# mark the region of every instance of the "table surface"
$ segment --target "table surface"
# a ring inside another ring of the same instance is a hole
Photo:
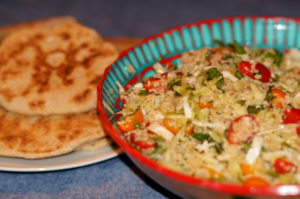
[[[223,1],[209,0],[211,1],[191,0],[180,1],[174,0],[146,0],[142,1],[138,0],[66,0],[62,1],[56,0],[0,0],[0,26],[55,16],[71,15],[77,18],[79,22],[94,28],[104,36],[111,36],[146,37],[163,31],[172,27],[205,19],[216,18],[230,16],[277,16],[300,17],[300,1],[294,0],[249,0],[245,1],[239,0]],[[0,198],[12,199],[25,198],[31,199],[66,198],[132,198],[158,199],[161,198],[176,198],[178,197],[169,192],[146,176],[138,169],[133,164],[124,153],[118,156],[118,157],[98,163],[78,168],[59,171],[36,173],[26,173],[0,172]]]

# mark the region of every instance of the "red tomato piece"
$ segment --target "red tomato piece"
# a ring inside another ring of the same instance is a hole
[[[257,133],[259,124],[258,123],[256,120],[256,118],[252,115],[246,114],[248,115],[243,115],[235,119],[231,124],[229,128],[229,130],[227,138],[230,144],[238,144],[243,142],[247,142],[251,140],[252,140],[253,136]]]
[[[277,173],[282,174],[292,173],[296,173],[297,171],[297,166],[291,162],[288,161],[281,158],[277,158],[279,159],[276,159],[273,165],[273,166]]]
[[[269,69],[265,66],[263,64],[257,63],[255,67],[255,69],[259,71],[261,74],[261,78],[259,80],[262,82],[269,82],[271,79],[271,73]]]
[[[253,79],[255,78],[253,72],[251,70],[251,64],[247,61],[243,61],[239,63],[238,67],[241,73]]]
[[[285,113],[285,115],[283,119],[283,124],[298,124],[298,127],[296,129],[298,135],[300,136],[300,109],[292,108],[287,109],[284,113]]]
[[[148,149],[153,148],[155,147],[155,143],[145,139],[146,140],[138,139],[137,140],[136,135],[135,133],[131,133],[130,136],[130,142],[136,145],[138,148],[143,149]]]
[[[167,86],[168,80],[166,76],[164,76],[160,78],[154,77],[150,78],[144,82],[144,86],[147,92],[152,93],[161,93],[167,90]]]
[[[283,118],[285,118],[283,122],[285,124],[300,124],[300,109],[293,108],[289,108],[283,113],[285,113],[285,117]]]
[[[271,73],[269,69],[265,66],[263,64],[257,63],[255,66],[255,70],[259,71],[261,76],[259,79],[257,79],[255,75],[251,69],[251,65],[250,62],[244,61],[243,61],[239,63],[238,67],[241,73],[253,79],[259,80],[262,82],[269,82],[271,79]]]

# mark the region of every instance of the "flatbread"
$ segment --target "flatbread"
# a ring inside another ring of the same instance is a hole
[[[109,137],[102,137],[104,138],[97,139],[86,143],[80,146],[75,150],[78,151],[91,151],[101,149],[106,147],[112,144],[113,144],[113,142],[111,138]]]
[[[98,140],[107,136],[102,128],[97,114],[95,109],[84,113],[76,114],[55,115],[47,116],[27,116],[6,111],[2,108],[0,108],[0,156],[19,157],[31,159],[51,157],[68,153],[75,150],[81,146],[88,143],[93,143],[93,141]]]
[[[85,27],[77,23],[67,23],[65,24],[60,24],[51,28],[36,28],[17,32],[10,35],[3,41],[0,47],[0,104],[6,109],[13,112],[29,115],[39,115],[62,114],[77,113],[86,111],[96,107],[96,85],[99,81],[99,77],[103,73],[104,69],[116,59],[118,55],[117,49],[111,43],[103,41],[101,37],[93,30]]]
[[[38,159],[62,155],[73,151],[88,150],[97,150],[110,145],[112,141],[106,134],[101,126],[97,113],[96,108],[84,113],[44,116],[31,116],[19,114],[7,111],[0,107],[0,156],[15,157],[30,159]],[[113,43],[117,48],[119,52],[127,48],[140,41],[138,38],[117,38],[119,39],[110,38],[109,42]]]

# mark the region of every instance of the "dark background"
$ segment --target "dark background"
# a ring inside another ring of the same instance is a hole
[[[205,19],[244,15],[251,16],[277,16],[300,17],[300,0],[294,0],[209,0],[205,1],[201,0],[0,0],[0,26],[54,16],[71,15],[77,18],[79,22],[92,27],[99,31],[103,36],[135,36],[144,37],[161,32],[172,27]]]

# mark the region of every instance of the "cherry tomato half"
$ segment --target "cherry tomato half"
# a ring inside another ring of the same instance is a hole
[[[166,91],[167,89],[168,80],[167,77],[163,77],[159,78],[155,77],[151,77],[144,82],[144,86],[147,92],[152,93],[156,93],[158,94]]]
[[[297,130],[297,133],[300,137],[300,109],[292,108],[288,108],[285,112],[284,111],[285,115],[283,119],[283,124],[298,124],[298,126],[296,130]]]
[[[277,173],[281,174],[292,173],[296,173],[297,171],[297,166],[294,164],[288,161],[281,158],[277,158],[279,159],[276,159],[273,165],[273,166]]]
[[[235,119],[230,125],[227,140],[228,138],[229,143],[234,144],[238,144],[243,142],[247,142],[251,140],[256,133],[257,133],[259,124],[258,123],[256,120],[256,118],[252,115],[246,114],[248,115],[243,115]]]
[[[144,139],[137,139],[137,135],[135,133],[131,133],[130,136],[130,142],[137,146],[138,148],[143,149],[147,149],[154,148],[156,146],[154,142],[150,140],[146,140],[150,138]]]
[[[260,73],[261,77],[258,79],[255,75],[251,69],[251,63],[247,61],[243,61],[239,63],[238,67],[241,73],[253,79],[259,80],[262,82],[269,82],[271,79],[271,73],[269,69],[265,66],[263,64],[257,63],[255,66],[255,70],[256,70]]]

